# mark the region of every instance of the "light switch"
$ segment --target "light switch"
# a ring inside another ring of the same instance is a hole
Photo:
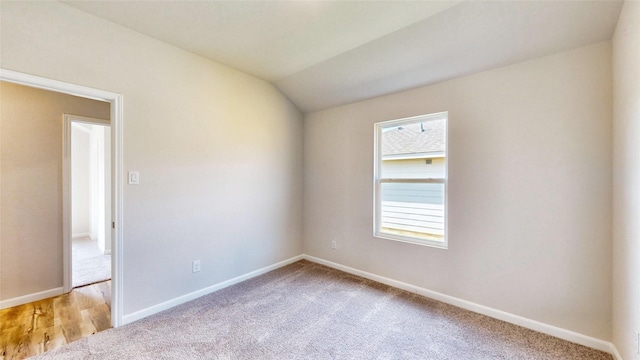
[[[129,171],[128,174],[128,184],[134,185],[138,185],[140,180],[140,178],[139,171]]]

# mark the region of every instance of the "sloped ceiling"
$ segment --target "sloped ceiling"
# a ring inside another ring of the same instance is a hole
[[[64,1],[69,5],[160,40],[272,82],[304,112],[311,112],[429,84],[609,39],[613,34],[622,4],[619,0],[603,1],[311,1]]]

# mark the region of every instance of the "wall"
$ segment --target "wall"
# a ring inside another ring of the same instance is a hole
[[[92,199],[95,203],[91,217],[92,230],[96,233],[95,238],[101,251],[106,254],[110,254],[111,248],[111,182],[111,164],[110,160],[111,156],[111,147],[110,126],[104,126],[92,124],[90,126],[91,130],[90,139],[92,151],[92,156],[95,156],[93,177],[94,181],[91,189]]]
[[[103,253],[109,254],[111,243],[111,215],[110,206],[111,202],[110,191],[111,183],[107,180],[111,178],[110,147],[110,127],[99,125],[74,122],[72,126],[72,179],[73,183],[72,190],[72,231],[73,237],[89,236],[93,240],[97,241],[97,245]]]
[[[91,221],[92,209],[91,179],[90,140],[90,134],[87,125],[73,125],[71,131],[71,153],[72,161],[71,166],[72,195],[71,214],[72,212],[71,228],[73,237],[78,237],[91,236],[95,240],[95,234],[93,234]]]
[[[613,40],[613,91],[614,95],[613,118],[613,137],[614,141],[613,154],[614,163],[613,172],[613,336],[613,341],[624,360],[640,359],[640,355],[635,352],[633,329],[640,330],[640,111],[640,2],[626,1],[623,7]]]
[[[112,168],[113,164],[112,159],[112,149],[111,142],[112,136],[111,127],[105,127],[104,130],[104,140],[103,138],[105,157],[104,155],[105,169],[105,180],[106,178],[105,190],[103,194],[105,203],[104,212],[105,212],[104,216],[105,234],[104,244],[99,245],[104,254],[111,254],[112,250],[112,241],[113,235],[111,223],[112,219],[112,190],[113,184],[111,179],[113,179]]]
[[[109,118],[109,104],[7,83],[0,81],[0,172],[1,176],[0,189],[1,208],[0,227],[0,301],[62,287],[62,153],[63,113],[95,117]]]
[[[302,208],[302,115],[282,94],[269,83],[163,43],[57,2],[1,2],[1,27],[2,37],[0,67],[122,94],[124,101],[124,169],[140,171],[140,185],[125,185],[124,189],[123,258],[123,315],[127,315],[301,254]],[[201,259],[202,271],[191,273],[191,261]]]
[[[97,220],[100,212],[100,207],[104,208],[104,204],[100,204],[100,180],[101,175],[104,183],[104,174],[99,174],[100,169],[100,165],[104,168],[104,164],[100,164],[102,162],[99,152],[104,149],[99,149],[96,141],[94,137],[94,126],[87,124],[85,125],[89,132],[88,145],[86,149],[89,159],[89,173],[90,181],[89,185],[90,205],[90,211],[89,215],[91,234],[91,239],[99,242],[100,232],[99,226],[101,222]]]
[[[305,115],[304,252],[310,255],[601,339],[611,340],[611,123],[611,44],[606,42],[433,85]],[[393,241],[373,237],[373,124],[377,122],[449,110],[449,186],[448,233],[449,249],[445,250]],[[338,250],[331,250],[331,240],[337,240]]]

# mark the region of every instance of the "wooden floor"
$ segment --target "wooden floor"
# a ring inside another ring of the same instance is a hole
[[[0,360],[22,359],[39,354],[57,348],[74,341],[111,327],[110,309],[111,305],[111,281],[106,281],[99,283],[77,288],[70,293],[47,299],[6,309],[0,310]]]

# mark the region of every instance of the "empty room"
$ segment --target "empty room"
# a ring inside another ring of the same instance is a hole
[[[376,359],[640,359],[640,1],[1,1],[0,6],[0,352],[2,359]],[[79,241],[91,252],[86,279],[76,280]],[[74,168],[82,162],[86,183],[83,188]],[[78,203],[94,212],[74,217]]]

